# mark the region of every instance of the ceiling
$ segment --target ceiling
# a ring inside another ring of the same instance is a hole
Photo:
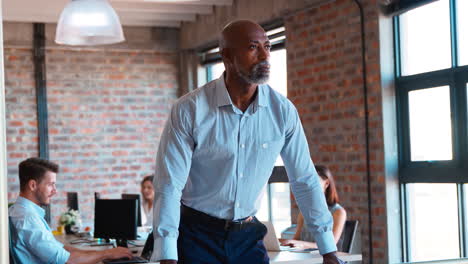
[[[132,26],[148,26],[171,27],[180,27],[182,21],[195,21],[197,14],[211,14],[215,6],[222,6],[231,5],[234,0],[135,0],[108,0],[116,11],[123,25]],[[65,6],[70,0],[3,0],[3,21],[57,23],[61,12]]]

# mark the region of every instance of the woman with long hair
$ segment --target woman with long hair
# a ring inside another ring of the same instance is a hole
[[[339,203],[339,198],[331,171],[326,166],[316,165],[315,168],[319,176],[320,182],[325,195],[328,208],[333,217],[333,233],[335,241],[338,244],[340,238],[343,231],[346,219],[346,211]],[[293,239],[280,239],[281,244],[293,247],[302,248],[318,248],[312,233],[309,231],[304,223],[304,219],[302,213],[299,212],[296,232]]]
[[[153,179],[154,179],[153,175],[151,175],[144,177],[144,178],[141,182],[141,187],[142,199],[143,197],[141,204],[141,216],[142,220],[141,221],[143,226],[152,226],[153,212],[154,191],[153,184]]]

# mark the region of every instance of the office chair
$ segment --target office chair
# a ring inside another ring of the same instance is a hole
[[[142,251],[141,256],[142,257],[148,260],[150,259],[153,251],[154,243],[154,239],[153,232],[150,232],[146,241],[144,247]]]
[[[16,253],[13,249],[13,245],[14,245],[13,241],[13,237],[18,235],[16,234],[15,228],[12,223],[10,217],[8,218],[9,226],[9,260],[10,264],[20,264],[20,263],[16,255]]]
[[[345,223],[344,229],[343,231],[341,245],[338,245],[338,250],[342,252],[351,253],[355,239],[358,227],[359,221],[357,220],[347,220]]]
[[[121,196],[122,199],[132,199],[137,200],[137,206],[138,210],[137,215],[137,226],[142,226],[141,206],[141,202],[140,195],[138,194],[129,194],[123,193]]]

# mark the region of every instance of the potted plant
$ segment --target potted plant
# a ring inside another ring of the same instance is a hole
[[[65,212],[60,216],[59,223],[65,227],[65,230],[66,234],[71,234],[75,233],[79,230],[81,223],[80,215],[79,211],[71,209],[69,209],[69,210]]]

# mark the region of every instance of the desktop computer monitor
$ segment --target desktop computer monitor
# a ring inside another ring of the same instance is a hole
[[[122,199],[133,199],[137,200],[137,208],[139,209],[137,213],[137,224],[138,226],[142,226],[141,209],[141,204],[140,195],[138,194],[122,194]]]
[[[78,201],[78,196],[77,192],[67,192],[67,204],[69,209],[78,210],[79,210]]]
[[[116,239],[117,245],[127,247],[127,240],[137,240],[137,212],[141,209],[137,207],[137,201],[134,199],[97,199],[95,202],[94,238]]]

